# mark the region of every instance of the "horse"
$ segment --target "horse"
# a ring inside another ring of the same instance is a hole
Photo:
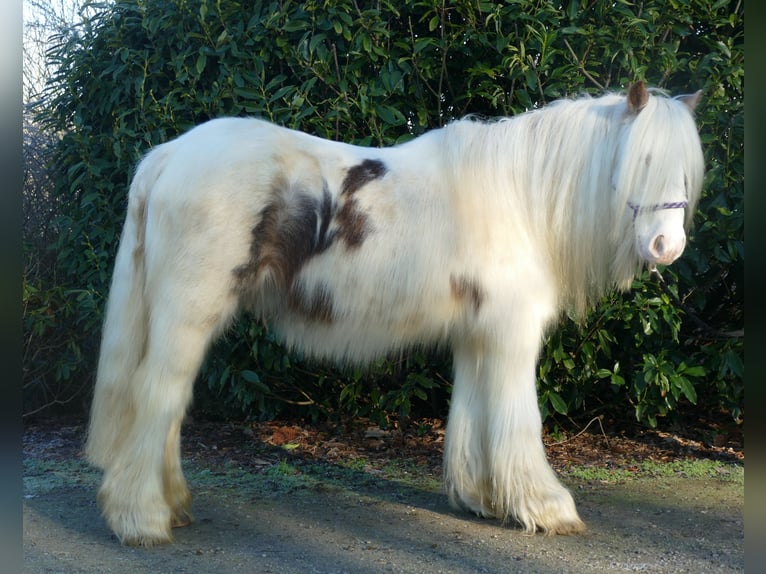
[[[444,486],[450,502],[459,509],[519,525],[526,533],[573,534],[585,529],[569,490],[561,484],[545,455],[536,388],[536,365],[546,332],[565,317],[581,318],[606,291],[627,289],[640,270],[670,264],[682,254],[703,183],[704,160],[694,114],[701,92],[674,97],[637,81],[623,91],[568,97],[511,117],[491,119],[461,118],[394,147],[362,147],[324,139],[254,118],[214,118],[151,150],[137,165],[128,193],[127,210],[108,297],[85,450],[88,461],[104,472],[97,498],[105,520],[123,544],[151,546],[172,541],[172,528],[192,523],[191,494],[181,469],[181,425],[192,396],[193,382],[210,345],[241,311],[264,323],[289,347],[309,357],[329,358],[344,364],[361,364],[414,345],[443,345],[452,352],[454,376],[444,451]]]

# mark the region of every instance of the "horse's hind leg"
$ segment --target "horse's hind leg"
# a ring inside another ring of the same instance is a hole
[[[183,474],[181,463],[181,427],[183,416],[175,418],[166,439],[163,460],[163,486],[165,499],[171,510],[171,526],[175,528],[185,526],[191,523],[193,519],[191,511],[191,501],[192,497]]]
[[[178,286],[167,277],[163,282],[164,293],[158,293],[151,308],[151,324],[146,352],[130,384],[134,409],[133,423],[105,471],[103,484],[99,492],[99,501],[108,524],[124,544],[149,546],[171,541],[171,526],[187,524],[191,520],[189,491],[182,473],[180,458],[180,424],[192,396],[193,382],[210,341],[234,311],[235,302],[224,293],[216,293],[217,297],[205,297],[207,316],[200,316],[200,301],[189,300],[190,285]]]

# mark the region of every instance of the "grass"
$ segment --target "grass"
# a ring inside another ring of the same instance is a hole
[[[410,491],[438,493],[442,490],[441,478],[410,461],[393,459],[384,462],[371,461],[364,457],[350,458],[337,463],[309,461],[287,455],[275,463],[260,470],[247,470],[233,464],[213,469],[201,468],[195,464],[185,464],[185,471],[192,491],[232,489],[241,491],[258,498],[280,497],[286,494],[295,495],[328,492],[367,493],[377,496],[386,491],[396,497]]]
[[[612,469],[600,467],[573,467],[562,473],[566,477],[587,482],[595,482],[612,483],[641,478],[681,478],[712,479],[744,485],[744,466],[705,459],[695,459],[693,460],[677,460],[669,462],[641,461],[634,464]]]
[[[398,492],[413,490],[421,492],[440,492],[442,488],[441,478],[410,460],[392,459],[385,461],[371,461],[364,457],[348,459],[336,464],[308,461],[292,457],[288,454],[277,462],[258,471],[247,470],[232,463],[214,468],[203,468],[193,463],[185,464],[185,472],[192,490],[221,489],[243,490],[259,497],[278,497],[285,494],[310,493],[318,491],[377,492],[384,490]],[[744,485],[744,466],[705,459],[664,462],[645,461],[613,468],[586,466],[573,467],[560,473],[566,482],[590,484],[616,484],[634,480],[657,479],[692,479],[713,480],[734,485]],[[24,460],[24,493],[26,497],[39,496],[58,488],[71,487],[97,488],[102,474],[81,459],[58,461],[29,458]]]
[[[58,488],[75,486],[96,487],[99,482],[101,473],[83,460],[79,459],[52,461],[43,459],[25,458],[23,462],[23,489],[25,497],[32,497],[44,494]]]

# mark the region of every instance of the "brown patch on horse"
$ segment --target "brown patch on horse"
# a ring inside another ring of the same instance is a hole
[[[133,253],[133,257],[134,265],[143,265],[142,260],[144,255],[145,243],[146,217],[146,199],[140,199],[135,208],[134,217],[136,224],[136,244]]]
[[[333,298],[328,288],[323,285],[316,286],[312,291],[308,292],[298,280],[292,285],[287,298],[288,308],[295,313],[311,321],[325,323],[332,323],[333,319]]]
[[[358,204],[356,200],[352,198],[348,198],[337,214],[337,218],[338,226],[337,235],[343,239],[349,248],[358,248],[364,241],[369,231],[368,216],[358,208]]]
[[[358,248],[364,241],[369,231],[369,220],[367,214],[360,209],[357,200],[353,197],[356,192],[369,183],[384,176],[388,170],[384,163],[379,160],[366,159],[361,163],[349,169],[342,183],[340,194],[345,200],[337,215],[338,229],[338,236],[342,238],[349,248]]]
[[[232,270],[239,289],[246,290],[255,283],[263,271],[269,269],[279,289],[289,293],[294,287],[293,283],[300,271],[309,259],[324,252],[340,237],[348,249],[358,248],[364,241],[370,230],[368,215],[360,209],[358,201],[354,196],[363,186],[385,175],[388,170],[384,163],[378,160],[367,159],[348,170],[341,185],[340,194],[343,199],[342,205],[338,208],[325,182],[321,196],[317,198],[299,189],[291,189],[291,184],[281,177],[272,184],[272,200],[262,209],[257,224],[253,227],[249,261]],[[292,302],[304,313],[327,320],[327,297],[312,296],[308,304],[303,299]]]
[[[450,277],[450,287],[453,298],[466,302],[470,302],[474,312],[478,312],[482,305],[486,297],[484,290],[480,284],[476,280],[464,275],[457,276],[453,274]]]
[[[346,196],[352,195],[362,187],[374,180],[382,177],[386,174],[388,170],[385,164],[381,160],[365,159],[362,163],[352,167],[348,171],[343,181],[341,188],[341,195]]]
[[[316,198],[304,193],[284,193],[279,189],[275,189],[274,198],[261,212],[258,222],[253,229],[249,261],[233,270],[235,276],[241,284],[248,284],[254,281],[264,268],[270,269],[281,289],[289,289],[295,277],[308,259],[326,250],[332,243],[334,235],[328,231],[334,209],[333,200],[325,185],[321,198]]]

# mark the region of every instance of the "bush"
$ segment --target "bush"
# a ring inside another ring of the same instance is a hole
[[[632,405],[638,420],[653,425],[683,404],[697,403],[707,409],[726,409],[739,420],[743,403],[743,284],[744,269],[743,226],[744,15],[740,2],[664,0],[556,3],[525,0],[511,3],[462,1],[445,4],[422,0],[378,1],[367,9],[352,0],[293,2],[211,2],[204,0],[122,0],[102,6],[95,14],[60,35],[50,55],[57,69],[39,116],[48,129],[62,134],[55,152],[56,198],[65,207],[56,222],[56,282],[32,285],[25,293],[25,327],[28,334],[50,322],[46,307],[70,336],[68,349],[30,354],[43,374],[71,381],[91,380],[103,304],[125,209],[125,195],[133,166],[148,149],[208,119],[224,115],[255,115],[321,136],[366,145],[391,145],[469,113],[488,116],[515,114],[566,95],[622,88],[637,78],[675,93],[704,89],[698,119],[709,169],[689,246],[684,258],[665,271],[663,285],[647,274],[637,279],[632,293],[607,296],[582,325],[566,323],[551,335],[540,362],[540,403],[544,414],[600,411]],[[213,351],[198,380],[198,407],[223,416],[269,417],[288,412],[312,415],[343,412],[384,420],[391,414],[444,413],[450,362],[443,354],[420,352],[383,362],[359,374],[289,356],[266,332],[246,319],[238,322]]]

